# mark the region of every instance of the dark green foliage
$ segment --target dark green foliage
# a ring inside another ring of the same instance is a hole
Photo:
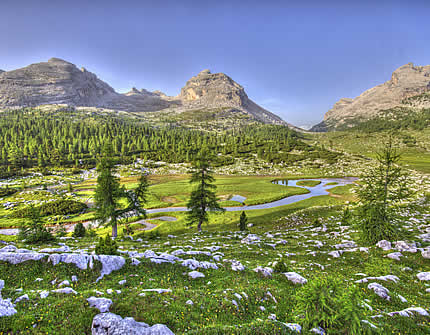
[[[149,185],[147,173],[146,175],[145,173],[141,175],[139,179],[139,183],[137,187],[134,191],[136,195],[142,204],[146,203],[147,201],[148,195],[148,191]]]
[[[74,228],[73,237],[84,237],[86,234],[86,230],[84,226],[81,222],[78,222],[75,226]]]
[[[119,200],[124,194],[124,190],[120,187],[119,178],[113,175],[114,163],[111,158],[112,154],[112,146],[106,143],[103,155],[97,168],[98,175],[97,180],[97,184],[94,197],[96,210],[96,217],[105,223],[108,222],[112,227],[112,236],[117,237],[117,222],[119,214],[117,210],[119,206]]]
[[[364,333],[361,321],[364,317],[364,311],[361,306],[362,302],[362,298],[358,289],[353,286],[344,288],[345,284],[339,278],[327,276],[315,278],[303,286],[297,294],[297,305],[296,309],[298,314],[303,318],[299,320],[304,329],[308,331],[315,327],[320,327],[325,330],[327,334],[360,334]]]
[[[68,111],[42,112],[32,109],[3,112],[0,117],[0,146],[3,150],[0,162],[5,168],[0,169],[0,174],[9,175],[20,174],[21,167],[38,167],[42,170],[46,170],[46,166],[95,166],[99,155],[103,152],[103,143],[108,142],[112,144],[112,159],[118,163],[131,163],[138,157],[150,160],[172,163],[191,162],[196,156],[202,147],[206,147],[216,155],[211,164],[217,166],[232,164],[235,157],[252,157],[257,153],[260,158],[270,162],[291,162],[307,158],[307,154],[320,158],[332,159],[331,155],[338,155],[327,151],[313,148],[301,141],[297,133],[285,126],[265,125],[259,124],[218,132],[199,131],[178,127],[154,127],[140,122],[134,118],[100,115],[91,113]],[[306,151],[305,155],[296,155],[288,153],[295,149]],[[7,172],[8,167],[11,171]]]
[[[88,208],[86,204],[78,201],[72,200],[58,200],[46,203],[45,203],[38,207],[39,212],[41,216],[67,215],[72,214],[80,213]],[[12,217],[21,218],[27,217],[29,214],[29,208],[27,207],[22,209],[16,210],[12,215]]]
[[[109,234],[104,238],[100,236],[99,241],[95,249],[95,253],[99,255],[118,255],[117,246],[116,242],[111,238]]]
[[[191,192],[191,195],[187,205],[189,212],[187,212],[187,220],[190,225],[197,223],[198,231],[201,231],[201,225],[208,222],[208,211],[213,211],[224,212],[225,210],[219,206],[215,191],[216,187],[214,183],[215,180],[211,169],[209,153],[205,150],[202,151],[193,163],[192,167],[190,183],[197,185],[196,189]]]
[[[289,272],[290,270],[286,263],[281,260],[276,262],[275,263],[273,267],[274,272],[278,273],[282,273]]]
[[[350,224],[352,217],[351,211],[350,211],[349,207],[346,207],[343,212],[341,220],[342,224],[346,225]]]
[[[246,228],[247,222],[248,220],[245,212],[243,210],[240,217],[239,225],[240,231],[245,231],[247,227]]]
[[[398,218],[397,211],[402,202],[411,196],[411,192],[407,176],[397,164],[400,158],[390,139],[383,149],[377,153],[377,167],[371,169],[362,177],[358,194],[361,204],[358,213],[359,223],[364,239],[369,242],[374,243],[383,239],[391,239],[395,237],[399,234],[399,227],[396,223]]]
[[[73,191],[73,187],[71,183],[69,183],[67,189],[69,193],[72,193]]]
[[[39,244],[53,241],[55,240],[54,236],[50,233],[44,225],[40,215],[39,209],[38,209],[33,206],[28,206],[28,213],[26,217],[29,221],[22,226],[19,231],[18,238],[20,240],[25,240],[26,243],[33,244]]]
[[[7,186],[4,188],[0,188],[0,197],[6,197],[11,195],[15,193],[16,193],[17,190],[12,188],[10,188]]]
[[[396,108],[388,110],[382,112],[381,116],[367,120],[357,121],[357,124],[353,127],[347,129],[366,132],[370,133],[375,132],[380,132],[386,130],[400,130],[405,129],[422,130],[430,126],[430,109],[423,109],[418,112],[408,108]]]

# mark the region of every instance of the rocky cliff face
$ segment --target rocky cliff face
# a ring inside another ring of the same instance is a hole
[[[265,123],[286,124],[281,118],[259,106],[249,99],[242,86],[237,83],[228,76],[222,73],[213,74],[208,70],[204,70],[197,75],[191,78],[182,89],[178,97],[184,106],[195,109],[205,107],[211,108],[222,107],[231,107],[245,112],[249,114],[254,118]]]
[[[224,73],[211,74],[209,70],[205,70],[190,79],[182,89],[178,97],[170,97],[159,91],[150,92],[146,90],[133,88],[130,92],[123,94],[118,93],[94,74],[84,69],[78,69],[75,65],[57,58],[53,58],[46,62],[38,63],[16,70],[4,72],[0,71],[0,109],[56,104],[65,104],[73,106],[95,107],[132,112],[150,112],[171,110],[175,112],[182,112],[196,109],[231,108],[249,114],[251,118],[267,123],[280,124],[286,124],[282,119],[259,106],[249,99],[243,88]]]
[[[359,119],[369,119],[378,115],[381,111],[403,105],[403,101],[408,98],[430,91],[430,65],[426,66],[414,66],[411,62],[394,71],[390,80],[366,91],[359,96],[353,99],[345,98],[341,99],[325,114],[323,122],[312,129],[317,131],[325,128],[332,129],[347,124],[352,120]],[[415,107],[430,107],[425,105]]]

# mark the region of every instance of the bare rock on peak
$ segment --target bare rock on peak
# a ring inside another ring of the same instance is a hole
[[[424,66],[416,66],[411,62],[400,67],[393,72],[390,79],[384,83],[370,89],[364,92],[359,96],[353,99],[347,98],[343,98],[334,104],[333,108],[328,111],[325,115],[322,123],[312,128],[311,130],[318,131],[326,127],[333,129],[340,127],[356,119],[365,120],[378,116],[382,111],[396,107],[410,107],[410,103],[405,105],[405,100],[411,97],[417,96],[430,91],[430,65]],[[430,107],[430,102],[425,99],[420,100],[421,105],[412,106],[417,107],[426,108]]]
[[[208,70],[204,70],[197,75],[191,78],[182,89],[178,97],[186,107],[195,109],[204,108],[209,108],[230,107],[247,113],[253,118],[266,123],[281,124],[287,124],[282,119],[266,110],[249,99],[243,87],[236,82],[224,73],[217,73],[213,74]]]

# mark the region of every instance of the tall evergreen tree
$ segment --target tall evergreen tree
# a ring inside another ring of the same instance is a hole
[[[112,237],[117,237],[117,224],[119,213],[117,210],[119,206],[119,200],[124,194],[124,190],[120,187],[119,178],[114,175],[114,163],[112,159],[113,152],[111,144],[106,144],[103,149],[103,153],[97,168],[98,175],[96,188],[94,197],[96,208],[96,217],[104,223],[109,222],[112,227]]]
[[[246,230],[247,218],[245,211],[242,211],[240,218],[239,226],[240,230],[240,231],[244,231]]]
[[[191,192],[191,196],[187,204],[188,211],[187,216],[187,220],[190,225],[197,223],[197,228],[200,233],[202,224],[208,222],[208,211],[216,211],[221,212],[225,211],[219,204],[215,192],[216,187],[214,183],[213,171],[211,169],[209,154],[206,150],[202,150],[192,164],[191,176],[190,183],[196,184],[196,189]]]
[[[362,205],[359,211],[360,223],[364,238],[370,242],[375,242],[384,239],[389,239],[394,237],[399,233],[395,223],[397,216],[397,210],[402,201],[411,196],[411,192],[408,183],[408,177],[397,164],[400,158],[400,155],[392,143],[391,137],[388,142],[382,150],[377,153],[377,166],[369,170],[366,174],[361,177],[362,182],[358,194]]]

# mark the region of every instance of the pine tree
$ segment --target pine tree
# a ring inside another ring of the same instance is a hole
[[[208,152],[204,149],[196,158],[193,163],[192,166],[190,183],[197,185],[195,190],[191,192],[191,196],[187,204],[188,211],[187,216],[187,220],[190,225],[197,223],[197,228],[200,233],[202,224],[208,222],[208,211],[216,211],[221,212],[226,211],[218,205],[218,200],[215,193],[216,186],[214,184],[215,179],[214,179],[210,164]]]
[[[246,229],[247,220],[247,216],[245,212],[243,210],[240,217],[240,221],[239,225],[240,231],[245,231]]]
[[[371,242],[376,242],[382,239],[389,239],[394,237],[399,233],[395,223],[397,216],[397,210],[402,201],[410,197],[411,193],[408,183],[408,177],[397,164],[399,162],[400,156],[394,147],[391,138],[382,150],[377,153],[377,166],[369,170],[368,173],[361,177],[362,182],[358,194],[359,198],[362,204],[359,211],[360,225],[365,239]]]
[[[105,144],[103,151],[103,155],[98,165],[97,170],[98,173],[97,184],[94,197],[96,210],[96,217],[104,223],[109,222],[112,227],[112,237],[117,237],[117,222],[119,214],[117,210],[119,206],[118,200],[124,195],[124,190],[120,187],[119,178],[113,175],[114,165],[113,161],[111,157],[113,153],[112,148],[110,144]]]

